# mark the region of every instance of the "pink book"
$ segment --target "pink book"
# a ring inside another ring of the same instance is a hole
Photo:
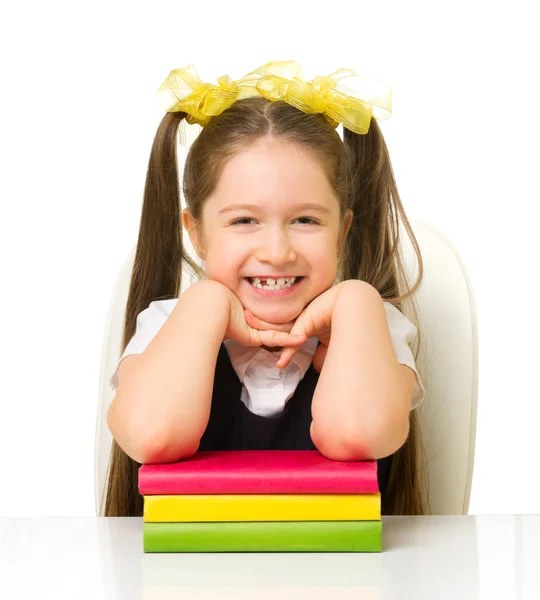
[[[379,493],[376,460],[344,462],[327,459],[318,450],[230,450],[226,451],[200,451],[187,459],[173,463],[142,465],[138,473],[138,486],[140,495],[219,494],[360,494]]]

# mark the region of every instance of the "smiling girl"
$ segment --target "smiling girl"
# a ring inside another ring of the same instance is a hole
[[[421,256],[397,192],[385,143],[368,103],[339,94],[335,85],[331,102],[357,108],[358,120],[343,117],[343,141],[336,130],[337,109],[321,109],[322,88],[310,81],[311,103],[301,103],[294,87],[300,80],[299,69],[289,81],[288,93],[278,97],[267,91],[278,75],[297,63],[269,63],[230,86],[237,94],[218,110],[208,97],[219,97],[223,87],[207,86],[201,99],[201,84],[168,111],[157,132],[150,158],[139,237],[126,312],[122,355],[110,383],[116,391],[107,416],[113,440],[105,515],[142,515],[142,497],[137,494],[137,471],[140,464],[179,461],[201,450],[266,449],[316,449],[331,460],[377,460],[383,511],[387,514],[422,514],[425,510],[425,487],[416,468],[421,447],[414,410],[425,397],[411,348],[419,331],[399,309],[400,302],[414,294],[422,278]],[[183,181],[186,209],[180,207],[175,135],[183,118],[204,125],[186,157]],[[399,222],[405,226],[417,254],[420,274],[413,288],[400,296],[403,270],[397,251]],[[182,245],[182,224],[205,268],[201,272]],[[178,68],[163,85],[178,92],[178,78],[193,83],[193,73]],[[183,266],[195,271],[200,278],[179,297]],[[200,114],[203,106],[213,107],[209,114]]]

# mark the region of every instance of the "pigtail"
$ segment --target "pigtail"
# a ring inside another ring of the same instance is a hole
[[[353,219],[350,230],[345,242],[340,270],[342,279],[359,279],[367,282],[377,289],[384,300],[390,302],[403,312],[403,301],[408,300],[414,315],[411,319],[418,329],[415,352],[415,362],[418,358],[421,338],[414,295],[420,286],[423,275],[423,264],[419,247],[400,200],[386,144],[377,122],[372,118],[368,134],[360,135],[344,128],[344,141],[353,167],[351,193],[351,207],[353,211]],[[384,515],[417,515],[430,513],[426,461],[417,409],[409,412],[410,429],[406,442],[393,456],[387,489],[382,509]],[[400,219],[410,239],[416,256],[419,276],[411,287],[408,283],[400,250]]]
[[[135,333],[137,316],[153,301],[178,297],[181,288],[182,268],[183,263],[192,271],[198,274],[200,270],[186,251],[182,242],[181,206],[177,159],[178,128],[181,121],[186,115],[182,112],[166,113],[156,133],[152,147],[147,171],[139,233],[124,319],[122,353]],[[143,498],[138,492],[138,470],[141,465],[126,454],[113,438],[106,489],[105,516],[143,516]]]

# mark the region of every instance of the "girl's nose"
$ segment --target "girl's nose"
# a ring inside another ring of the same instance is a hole
[[[276,266],[296,261],[296,254],[286,231],[281,228],[273,228],[267,231],[257,251],[257,259],[261,262],[268,262]]]

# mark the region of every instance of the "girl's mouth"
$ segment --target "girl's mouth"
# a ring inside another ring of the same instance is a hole
[[[245,278],[255,292],[267,296],[282,296],[294,292],[304,278],[303,276],[298,276],[296,277],[273,279],[271,278],[265,279],[253,277],[247,277]]]

